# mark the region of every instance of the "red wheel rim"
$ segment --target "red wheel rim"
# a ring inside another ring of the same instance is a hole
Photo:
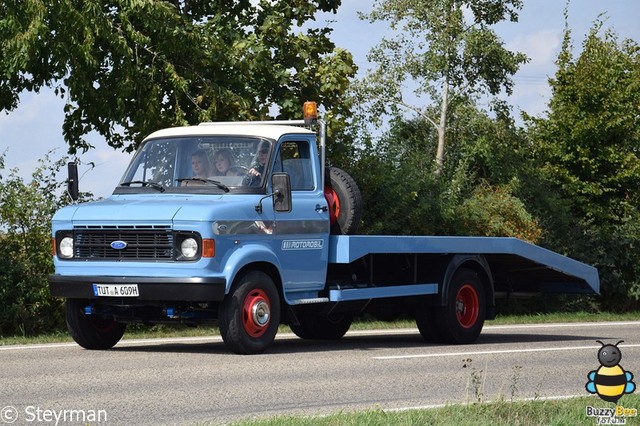
[[[340,214],[340,203],[339,198],[334,190],[330,187],[324,187],[324,195],[329,207],[330,221],[331,226],[336,223]]]
[[[457,294],[455,301],[455,304],[457,319],[460,325],[465,328],[471,328],[476,324],[479,314],[479,310],[480,308],[478,295],[474,287],[469,284],[465,284],[460,289]]]
[[[253,289],[245,298],[242,311],[242,320],[244,328],[247,334],[252,337],[260,337],[265,333],[269,325],[271,316],[271,306],[269,298],[265,292],[261,289]]]

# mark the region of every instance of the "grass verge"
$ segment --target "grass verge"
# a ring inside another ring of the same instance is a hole
[[[605,402],[594,395],[563,400],[508,401],[504,400],[488,403],[477,403],[466,405],[451,405],[437,408],[400,411],[389,411],[378,409],[355,412],[345,412],[324,416],[279,416],[266,419],[250,420],[230,423],[234,426],[269,426],[284,425],[307,426],[354,426],[365,425],[369,426],[404,425],[441,425],[446,424],[484,426],[507,425],[523,426],[544,425],[599,425],[597,417],[588,415],[586,407],[605,408],[616,408],[615,404]],[[640,396],[634,394],[622,396],[617,406],[634,409],[640,406]],[[623,424],[611,422],[624,420],[626,424],[638,424],[637,410],[635,416],[617,416],[606,418],[606,424]],[[201,425],[209,425],[214,423],[205,423]]]

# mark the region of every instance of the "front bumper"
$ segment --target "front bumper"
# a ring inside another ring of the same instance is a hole
[[[49,275],[49,285],[52,296],[77,299],[108,299],[94,295],[93,284],[137,284],[140,295],[131,300],[150,301],[174,301],[197,302],[210,302],[223,300],[225,294],[226,282],[225,278],[211,278],[189,277],[184,278],[168,277],[125,277],[103,276],[79,276]]]

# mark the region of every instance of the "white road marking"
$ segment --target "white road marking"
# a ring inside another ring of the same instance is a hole
[[[55,344],[45,344],[23,345],[10,345],[0,346],[0,351],[21,350],[27,350],[44,349],[79,346],[75,343],[57,343]]]
[[[446,403],[442,404],[434,404],[419,406],[404,407],[394,408],[390,408],[382,409],[383,412],[399,412],[419,410],[435,409],[440,408],[449,407],[459,405],[467,405],[464,403]],[[518,398],[513,400],[515,402],[542,401],[564,400],[584,397],[586,395],[583,394],[579,395],[568,395],[546,396],[542,396],[522,398]],[[495,401],[488,400],[481,403],[485,404],[489,404]]]
[[[574,327],[588,327],[599,326],[597,327],[610,326],[615,327],[624,326],[640,325],[640,321],[622,321],[618,322],[595,322],[573,323],[555,323],[533,324],[496,325],[486,325],[483,330],[515,329],[540,328],[556,328],[565,327],[569,328]]]
[[[476,351],[458,352],[438,353],[422,354],[404,355],[386,356],[372,357],[372,359],[379,360],[394,360],[401,359],[446,357],[457,356],[484,355],[504,354],[515,353],[547,352],[558,351],[591,350],[603,347],[599,345],[591,345],[589,346],[555,347],[534,348],[526,349],[514,349],[496,350]],[[627,345],[620,345],[619,348],[631,348],[640,347],[640,344],[631,344]]]

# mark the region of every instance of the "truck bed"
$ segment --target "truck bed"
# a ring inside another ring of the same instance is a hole
[[[491,267],[497,296],[504,294],[557,293],[572,293],[599,294],[600,284],[597,269],[591,266],[557,253],[515,238],[501,237],[462,237],[440,236],[373,236],[358,235],[354,236],[334,236],[330,237],[329,262],[337,264],[348,264],[368,255],[385,254],[406,254],[425,255],[424,261],[429,261],[429,255],[437,256],[461,254],[474,254],[483,255]]]

